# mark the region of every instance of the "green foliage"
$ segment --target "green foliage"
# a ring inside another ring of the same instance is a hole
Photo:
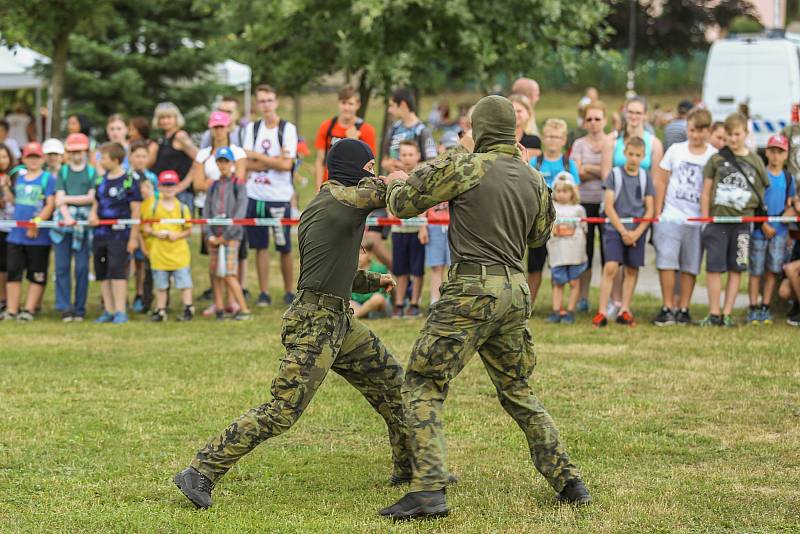
[[[758,21],[751,17],[747,16],[741,16],[734,18],[729,29],[731,33],[745,34],[750,33],[759,33],[764,30],[763,26]]]

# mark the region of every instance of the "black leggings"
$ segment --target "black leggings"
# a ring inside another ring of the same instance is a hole
[[[603,224],[593,223],[588,223],[586,243],[586,251],[588,259],[588,265],[590,269],[593,264],[594,251],[595,247],[595,230],[600,237],[599,249],[601,257],[601,265],[605,264],[604,252],[602,245]],[[583,203],[582,205],[587,213],[587,217],[600,217],[600,203]]]

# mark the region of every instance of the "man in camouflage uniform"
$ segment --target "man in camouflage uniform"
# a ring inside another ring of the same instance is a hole
[[[350,292],[371,292],[383,288],[391,289],[394,283],[391,276],[357,270],[358,252],[364,232],[366,218],[372,210],[385,207],[385,185],[372,176],[374,157],[370,148],[361,141],[346,139],[335,144],[328,156],[329,180],[302,214],[299,229],[301,265],[297,296],[283,317],[281,337],[286,353],[271,387],[272,400],[245,413],[199,451],[189,467],[176,475],[173,480],[189,500],[199,508],[210,507],[212,487],[238,460],[262,442],[286,431],[296,422],[308,405],[330,369],[342,376],[361,393],[387,423],[394,464],[392,484],[408,482],[411,476],[409,431],[404,419],[401,389],[404,374],[402,367],[381,342],[363,323],[353,319],[349,304]]]
[[[789,154],[787,162],[788,168],[790,172],[799,185],[800,183],[800,125],[794,123],[786,126],[781,132],[789,141],[790,146],[789,150]]]
[[[461,146],[415,169],[409,177],[397,172],[388,176],[387,206],[398,218],[414,217],[441,202],[450,201],[449,240],[454,261],[440,299],[433,307],[412,352],[403,386],[406,418],[411,430],[414,461],[410,492],[393,506],[381,510],[380,515],[396,519],[443,516],[449,514],[445,498],[445,440],[442,425],[443,406],[451,380],[457,376],[477,350],[496,388],[501,405],[521,427],[527,438],[533,463],[565,503],[588,504],[591,498],[560,440],[555,424],[528,384],[536,361],[528,321],[531,311],[530,295],[522,262],[526,248],[544,245],[550,233],[555,214],[544,179],[523,160],[515,138],[515,115],[510,101],[497,95],[482,98],[473,111],[474,154]]]

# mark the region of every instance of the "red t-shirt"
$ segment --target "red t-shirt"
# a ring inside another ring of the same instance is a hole
[[[331,132],[331,137],[326,138],[329,130],[332,119],[326,119],[320,126],[316,139],[315,146],[316,150],[325,152],[330,149],[330,146],[335,142],[346,137],[346,133],[347,129],[338,120]],[[359,139],[369,145],[373,152],[376,153],[376,135],[374,127],[367,122],[363,122],[359,130],[360,135]],[[323,181],[328,180],[327,168],[325,168]]]

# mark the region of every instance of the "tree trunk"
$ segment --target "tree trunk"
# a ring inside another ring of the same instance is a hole
[[[377,148],[378,152],[378,168],[380,168],[379,166],[383,156],[382,151],[383,143],[386,137],[388,131],[390,118],[388,112],[389,96],[388,92],[384,94],[383,117],[381,135]]]
[[[62,25],[59,29],[55,37],[54,43],[55,43],[52,61],[51,96],[53,104],[51,119],[51,135],[54,137],[61,137],[62,111],[64,92],[66,68],[68,59],[69,43],[69,29],[68,25]]]
[[[293,101],[293,121],[298,130],[298,134],[300,130],[301,110],[301,98],[299,93],[295,93],[292,95]]]
[[[365,118],[372,93],[372,88],[368,81],[366,72],[362,72],[359,83],[358,90],[360,102],[360,107],[357,113],[358,117]]]

